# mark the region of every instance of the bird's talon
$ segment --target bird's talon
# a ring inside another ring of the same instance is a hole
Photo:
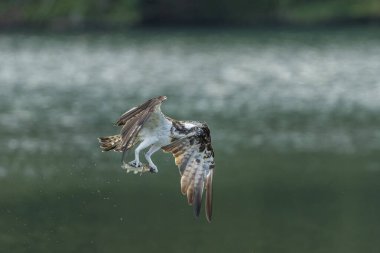
[[[149,172],[154,173],[158,173],[158,169],[157,168],[149,167]]]
[[[129,165],[135,168],[138,168],[142,166],[142,163],[140,162],[137,163],[136,161],[133,161],[129,162]]]

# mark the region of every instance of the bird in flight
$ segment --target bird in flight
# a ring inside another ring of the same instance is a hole
[[[122,115],[115,124],[121,127],[120,134],[98,138],[103,152],[112,150],[116,151],[123,152],[122,167],[128,171],[157,173],[158,169],[151,159],[152,154],[161,149],[166,152],[172,153],[175,158],[175,162],[179,169],[181,177],[181,193],[187,196],[188,203],[193,206],[195,215],[198,217],[201,209],[202,197],[205,187],[205,208],[207,221],[211,222],[212,212],[212,185],[214,166],[214,153],[211,144],[210,130],[206,124],[196,121],[179,121],[168,117],[161,112],[161,103],[168,98],[165,96],[161,96],[151,99],[140,105],[129,110]],[[129,162],[125,162],[125,153],[132,148],[136,147],[134,150],[134,160]],[[141,163],[139,154],[143,149],[150,148],[145,154],[145,158],[149,165]]]

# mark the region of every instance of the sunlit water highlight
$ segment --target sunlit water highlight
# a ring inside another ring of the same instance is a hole
[[[179,118],[192,118],[212,122],[217,130],[214,134],[216,140],[229,142],[232,147],[243,145],[249,147],[272,149],[282,152],[290,150],[305,151],[356,152],[379,150],[380,144],[377,112],[380,108],[380,82],[378,76],[380,68],[380,45],[375,38],[349,38],[345,33],[337,34],[330,32],[313,35],[294,32],[290,33],[249,34],[244,36],[210,35],[195,36],[179,33],[150,35],[137,33],[127,36],[90,35],[86,36],[55,36],[2,35],[0,42],[0,80],[2,87],[1,126],[4,132],[17,130],[22,133],[39,122],[49,122],[49,124],[38,124],[38,131],[44,132],[48,128],[56,133],[57,138],[67,138],[61,128],[75,129],[86,124],[98,124],[104,121],[114,121],[124,110],[153,96],[166,93],[170,98],[165,105],[166,112]],[[25,149],[51,148],[41,135],[36,138],[26,136],[21,141],[8,136],[4,149],[15,149],[20,145]],[[78,144],[88,145],[81,133],[77,137]]]

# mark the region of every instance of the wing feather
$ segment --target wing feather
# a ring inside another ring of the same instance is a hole
[[[214,155],[211,142],[210,132],[206,125],[199,132],[195,131],[196,133],[187,137],[177,140],[162,148],[165,152],[171,152],[175,158],[175,162],[179,169],[181,176],[181,190],[182,194],[186,195],[189,205],[193,205],[194,213],[198,218],[201,208],[202,198],[204,187],[206,190],[206,217],[209,222],[211,221],[212,211],[212,178],[214,166]]]
[[[144,103],[136,107],[131,108],[131,109],[126,112],[120,117],[116,123],[117,126],[125,125],[127,122],[128,121],[132,118],[144,111],[162,103],[163,101],[167,99],[167,97],[165,96],[161,96],[154,98],[150,99]]]
[[[197,169],[196,172],[194,179],[194,187],[195,191],[194,193],[193,208],[196,215],[199,216],[200,211],[203,191],[205,179],[204,174],[205,176],[205,170],[203,169]]]
[[[184,193],[189,193],[189,188],[191,188],[191,191],[195,190],[194,189],[194,185],[192,184],[194,180],[197,170],[197,169],[194,165],[194,161],[195,161],[194,157],[196,154],[195,150],[193,150],[193,152],[191,156],[187,161],[187,162],[181,164],[181,166],[186,163],[186,165],[184,169],[183,170],[179,169],[182,171],[181,184],[181,192]],[[189,200],[189,204],[192,205],[193,202]],[[193,192],[191,192],[192,196],[193,194],[192,195]]]
[[[212,189],[213,191],[212,187],[213,169],[210,169],[210,170],[206,178],[206,202],[205,200],[206,206],[206,217],[209,222],[211,222],[212,212]]]
[[[123,126],[121,130],[121,137],[122,139],[121,144],[121,148],[124,152],[130,148],[138,141],[137,138],[138,134],[143,127],[145,122],[146,122],[155,110],[156,106],[160,105],[166,98],[164,95],[159,97],[153,98],[149,100],[143,104],[137,107],[132,108],[121,116],[115,124],[119,126]]]

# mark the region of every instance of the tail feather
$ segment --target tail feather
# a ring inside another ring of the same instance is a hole
[[[122,151],[121,148],[121,135],[114,135],[112,136],[99,137],[98,139],[100,144],[100,149],[101,147],[102,151],[108,151],[112,150],[117,151]]]

